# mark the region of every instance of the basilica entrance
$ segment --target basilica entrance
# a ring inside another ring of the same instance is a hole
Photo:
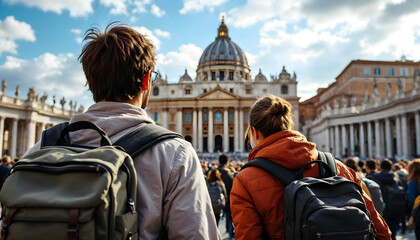
[[[222,136],[218,135],[216,135],[215,138],[215,152],[220,152],[218,151],[222,152],[223,150],[223,141]]]

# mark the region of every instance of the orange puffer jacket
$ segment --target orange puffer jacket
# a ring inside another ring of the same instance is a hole
[[[231,193],[231,209],[235,231],[235,240],[250,239],[262,239],[262,235],[264,231],[268,235],[270,239],[284,239],[284,185],[273,176],[263,170],[254,167],[245,169],[236,175]],[[305,137],[296,131],[281,131],[266,138],[250,152],[248,162],[256,158],[263,157],[282,165],[290,169],[300,169],[305,163],[318,159],[318,153],[315,148],[315,144],[308,142]],[[363,196],[377,232],[376,239],[390,239],[391,233],[383,218],[377,213],[371,200],[367,193],[363,191]],[[343,164],[337,161],[338,175],[344,177],[361,185],[361,181],[357,177],[354,171],[350,170]],[[319,169],[315,164],[303,172],[305,177],[310,176],[314,177],[319,175]]]

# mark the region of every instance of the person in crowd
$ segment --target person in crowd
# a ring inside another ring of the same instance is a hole
[[[387,214],[387,205],[391,205],[390,200],[394,201],[390,195],[389,195],[385,189],[386,186],[398,185],[402,187],[402,185],[395,173],[391,170],[392,166],[392,162],[388,158],[381,161],[380,167],[381,171],[375,175],[375,180],[381,187],[382,194],[385,206],[384,213],[384,218],[392,232],[391,238],[394,240],[396,239],[396,234],[398,230],[399,224],[401,220],[401,217],[396,217],[395,214]],[[402,209],[398,209],[405,213],[406,210],[403,205]],[[402,201],[406,201],[404,195],[402,200]]]
[[[1,189],[5,180],[8,175],[11,168],[12,160],[10,156],[6,155],[4,155],[1,160],[0,171],[0,189]]]
[[[220,218],[220,216],[226,204],[227,195],[225,186],[221,178],[221,175],[218,169],[213,169],[209,171],[207,179],[207,186],[211,200],[213,209],[213,212],[216,220],[216,224],[218,225]],[[224,204],[221,207],[220,204]]]
[[[357,161],[359,167],[364,174],[366,174],[365,163],[365,162],[359,159],[358,163]]]
[[[148,106],[151,86],[157,75],[154,71],[156,54],[152,42],[142,34],[130,27],[116,23],[111,23],[103,30],[92,28],[87,31],[84,39],[86,43],[79,57],[87,80],[87,85],[92,94],[95,102],[86,112],[73,116],[70,120],[70,124],[79,121],[90,121],[103,129],[113,143],[143,123],[155,124],[144,109]],[[191,144],[181,138],[175,138],[162,141],[136,156],[133,160],[137,173],[138,201],[137,210],[139,221],[139,239],[157,239],[161,237],[171,239],[221,239],[213,213],[210,199],[197,154]],[[70,135],[72,144],[95,147],[99,146],[98,136],[88,131],[77,131]],[[40,149],[39,141],[33,148],[28,150],[25,155]]]
[[[413,207],[415,199],[420,195],[420,159],[414,159],[409,163],[408,168],[409,175],[408,178],[408,193],[409,209],[411,210]],[[415,231],[416,239],[420,239],[420,225],[416,223]]]
[[[378,170],[377,172],[378,166],[377,161],[373,159],[370,159],[366,160],[366,178],[370,179],[378,183],[377,174],[379,174]]]
[[[219,165],[218,169],[221,175],[221,178],[225,186],[227,195],[227,202],[225,207],[223,210],[224,215],[226,218],[226,229],[228,233],[230,238],[234,238],[234,235],[233,226],[230,208],[230,194],[233,182],[233,173],[230,168],[228,168],[229,161],[229,157],[225,154],[221,154],[219,157]]]
[[[246,239],[263,239],[263,234],[272,239],[284,239],[284,185],[269,173],[257,168],[250,167],[241,171],[235,176],[231,193],[231,208],[235,231],[235,239],[239,240]],[[279,97],[269,95],[257,100],[250,110],[247,135],[254,146],[249,154],[248,161],[261,157],[268,159],[290,169],[299,169],[308,162],[318,159],[318,154],[314,143],[308,142],[302,134],[294,130],[294,123],[292,117],[292,108],[290,103]],[[390,232],[384,220],[375,209],[373,204],[367,193],[363,191],[363,196],[376,230],[376,239],[389,239]],[[338,174],[360,185],[361,183],[356,174],[339,161],[337,161]],[[319,168],[316,164],[304,171],[305,176],[315,176],[319,175]]]
[[[348,167],[354,170],[359,178],[361,180],[365,178],[365,175],[360,168],[359,165],[354,158],[348,158],[344,160],[344,164]]]
[[[355,171],[360,180],[362,180],[362,188],[368,193],[372,200],[376,210],[380,215],[383,215],[383,199],[381,190],[379,185],[374,181],[365,177],[365,175],[361,173],[359,166],[353,158],[349,158],[344,161],[345,165]]]

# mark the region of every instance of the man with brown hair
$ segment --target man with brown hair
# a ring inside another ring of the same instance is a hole
[[[203,178],[200,163],[194,150],[188,142],[182,139],[176,138],[162,141],[137,156],[133,159],[137,173],[138,191],[137,195],[138,203],[137,208],[139,219],[139,239],[222,239],[217,228],[205,182]],[[72,117],[70,123],[81,121],[89,121],[94,123],[104,130],[113,143],[142,123],[155,124],[152,119],[148,117],[144,109],[148,103],[155,61],[155,54],[152,43],[141,34],[127,26],[111,24],[102,32],[96,28],[88,29],[84,40],[87,41],[79,58],[82,63],[88,86],[95,102],[86,112]],[[71,143],[75,145],[92,146],[99,146],[99,137],[89,131],[78,131],[70,134]],[[26,155],[40,148],[39,142],[33,148],[27,151]]]

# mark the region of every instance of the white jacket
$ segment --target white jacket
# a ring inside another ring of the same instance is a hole
[[[138,187],[138,203],[137,210],[139,214],[139,239],[156,239],[162,229],[166,229],[169,239],[222,239],[217,227],[206,185],[199,160],[191,144],[182,139],[170,139],[157,144],[136,157],[134,163],[137,171]],[[100,102],[93,105],[84,113],[72,117],[70,123],[84,120],[93,122],[105,131],[113,143],[140,124],[144,122],[155,123],[147,115],[144,110],[130,104],[114,102]],[[70,133],[70,139],[72,144],[88,146],[99,146],[99,134],[92,130],[83,130]],[[24,156],[40,148],[39,141],[35,146],[27,151]]]

